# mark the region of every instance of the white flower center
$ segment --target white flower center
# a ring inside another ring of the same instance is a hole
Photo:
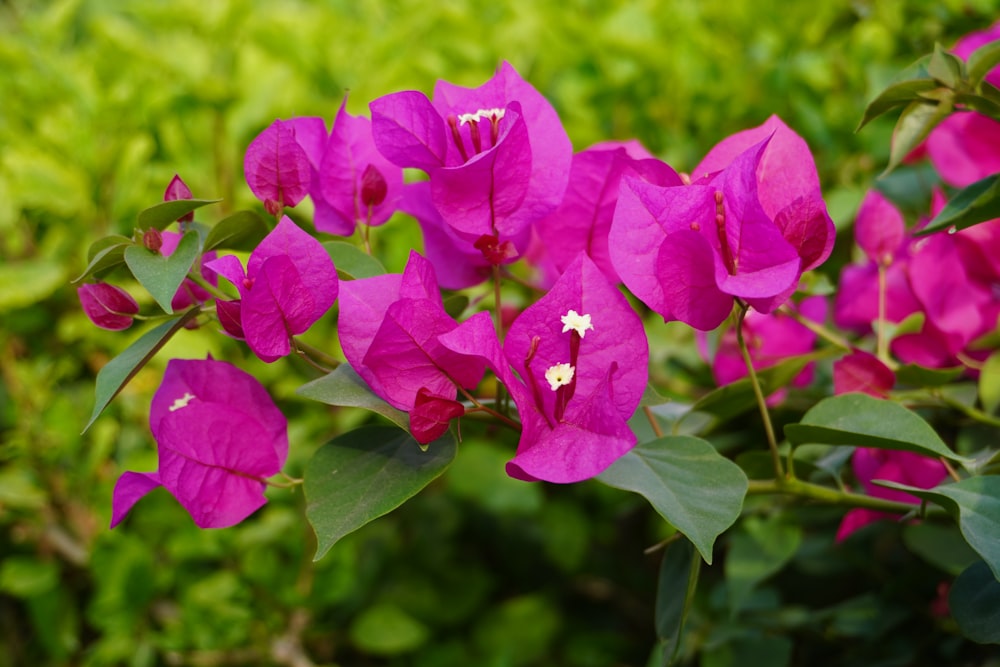
[[[187,391],[183,396],[175,400],[171,406],[168,408],[171,413],[187,406],[190,402],[197,397]]]
[[[555,391],[561,386],[567,385],[572,381],[575,371],[574,367],[568,363],[557,364],[547,369],[545,373],[545,378],[549,383],[551,390]]]
[[[461,114],[457,116],[460,125],[471,123],[477,123],[481,120],[486,119],[493,121],[498,121],[504,117],[505,109],[492,108],[494,109],[480,109],[473,113],[469,113]]]
[[[569,310],[567,314],[561,317],[561,321],[564,326],[562,330],[563,334],[573,329],[583,338],[587,330],[593,330],[594,328],[591,322],[591,316],[588,314],[579,315],[575,310]]]

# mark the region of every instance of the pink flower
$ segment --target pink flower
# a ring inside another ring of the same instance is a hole
[[[947,475],[947,470],[939,460],[906,451],[900,451],[864,448],[856,448],[852,457],[852,465],[855,476],[870,496],[906,503],[919,504],[920,500],[911,494],[873,484],[872,480],[887,480],[925,489],[936,487]],[[886,518],[893,518],[892,514],[864,508],[856,508],[847,512],[838,529],[836,540],[840,541],[867,524]]]
[[[303,333],[327,311],[337,298],[339,283],[335,267],[327,252],[318,241],[303,231],[285,215],[275,228],[250,255],[245,272],[238,258],[229,254],[208,263],[205,267],[223,276],[237,287],[241,298],[237,301],[217,303],[220,321],[231,335],[245,337],[247,344],[259,358],[269,363],[291,352],[290,337]]]
[[[244,161],[244,172],[246,180],[253,194],[264,203],[265,209],[272,215],[278,215],[285,206],[294,207],[307,195],[312,181],[311,165],[306,149],[297,141],[296,124],[288,121],[276,120],[248,145]]]
[[[158,446],[159,470],[150,473],[124,472],[114,489],[111,529],[119,524],[139,499],[158,486],[164,486],[184,507],[200,528],[223,528],[241,522],[266,502],[264,495],[265,479],[279,472],[287,456],[288,446],[286,420],[259,382],[247,373],[223,361],[174,359],[169,362],[162,383],[153,398],[150,414],[150,427]]]
[[[139,307],[136,301],[122,288],[105,283],[79,285],[77,289],[82,308],[89,319],[97,326],[104,329],[116,331],[129,328],[133,321],[132,315],[139,313]]]

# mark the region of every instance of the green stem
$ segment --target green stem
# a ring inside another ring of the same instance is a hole
[[[464,397],[474,406],[473,410],[491,415],[509,427],[519,432],[522,430],[522,426],[505,415],[487,406],[474,397],[465,389],[456,383],[456,386]]]
[[[841,491],[827,487],[796,479],[778,479],[776,480],[750,480],[747,495],[779,494],[788,495],[815,500],[829,505],[863,508],[900,514],[904,514],[917,510],[917,505],[888,500],[871,496]]]
[[[332,368],[339,366],[342,362],[331,356],[318,348],[307,343],[296,337],[291,337],[296,349],[303,353],[307,354],[314,359],[321,361]]]
[[[743,326],[746,315],[749,309],[749,305],[737,299],[738,309],[736,327],[737,341],[748,372],[748,377],[754,393],[762,419],[776,477],[781,480],[785,475],[772,423],[770,419],[768,407],[749,353],[743,333]]]
[[[846,339],[831,331],[824,326],[804,316],[794,309],[786,305],[779,307],[779,312],[790,317],[800,324],[827,341],[836,346],[845,350],[849,351],[854,348]]]
[[[939,401],[950,407],[959,411],[971,418],[982,423],[996,427],[1000,427],[1000,419],[978,409],[972,406],[967,405],[936,390],[931,390],[931,395]]]
[[[888,338],[885,331],[886,325],[886,311],[887,283],[886,266],[880,262],[878,266],[878,314],[876,338],[876,355],[878,359],[884,363],[890,362],[888,351]]]
[[[193,270],[188,273],[187,278],[191,280],[204,289],[217,299],[229,301],[233,298],[221,290],[216,286],[210,283],[201,275],[200,270]]]

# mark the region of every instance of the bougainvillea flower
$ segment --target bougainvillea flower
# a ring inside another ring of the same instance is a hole
[[[816,334],[786,313],[778,312],[766,314],[750,310],[743,322],[743,335],[755,370],[767,368],[791,357],[807,354],[813,350]],[[735,328],[729,328],[722,335],[711,361],[713,375],[718,385],[723,386],[747,376],[747,369],[739,348]],[[820,295],[804,299],[797,309],[805,317],[820,324],[825,320],[827,308],[825,298]],[[809,363],[790,384],[796,387],[807,386],[813,379],[813,364]],[[779,389],[768,400],[773,404],[780,402],[788,392],[784,389]]]
[[[732,310],[735,296],[744,300],[761,312],[769,312],[785,301],[795,289],[804,266],[798,248],[788,241],[777,224],[766,213],[757,197],[757,167],[769,140],[765,140],[742,153],[707,183],[662,188],[630,177],[624,178],[609,239],[613,264],[630,291],[666,320],[680,320],[699,330],[710,330],[722,323]]]
[[[427,260],[412,251],[404,274],[389,274],[345,282],[342,287],[338,328],[343,351],[352,368],[366,381],[375,393],[399,409],[416,414],[412,431],[418,440],[434,431],[426,420],[447,422],[446,416],[457,412],[455,398],[459,387],[474,389],[479,383],[485,370],[485,362],[477,357],[457,353],[443,346],[437,339],[459,325],[445,312],[433,268]]]
[[[608,239],[621,179],[625,174],[659,186],[683,185],[680,176],[668,165],[656,159],[637,141],[624,143],[608,142],[595,145],[573,156],[568,187],[559,208],[550,215],[537,223],[536,228],[547,257],[560,274],[580,252],[586,253],[605,274],[610,282],[621,282],[612,264],[608,247]]]
[[[297,140],[295,124],[280,120],[276,120],[253,140],[248,147],[244,159],[244,172],[247,183],[254,195],[263,202],[266,210],[272,215],[277,215],[285,206],[294,207],[308,194],[313,174],[308,154]]]
[[[118,525],[139,499],[155,487],[163,486],[182,504],[200,528],[223,528],[241,522],[266,502],[264,495],[265,479],[279,472],[288,454],[287,421],[265,390],[255,378],[226,362],[213,360],[174,360],[169,361],[161,386],[154,395],[150,413],[150,426],[158,447],[159,468],[153,473],[125,472],[119,479],[114,490],[111,529]]]
[[[259,358],[269,363],[291,352],[290,337],[304,332],[332,306],[337,297],[339,283],[335,267],[327,252],[319,242],[301,229],[285,215],[275,228],[250,255],[245,272],[238,258],[229,254],[208,263],[206,267],[224,277],[237,287],[240,294],[238,317],[235,301],[220,307],[220,322],[238,322],[248,345]],[[227,327],[227,333],[239,336],[239,329]]]
[[[176,173],[168,185],[164,193],[163,201],[170,201],[186,199],[192,199],[193,195],[184,181]],[[187,223],[194,221],[194,215],[191,211],[177,220],[181,223]]]
[[[925,489],[936,487],[947,475],[947,470],[940,460],[910,452],[865,448],[856,448],[852,456],[852,466],[855,476],[869,496],[905,503],[919,504],[920,500],[911,494],[873,484],[872,480],[887,480]],[[846,513],[836,535],[836,541],[841,541],[863,526],[881,519],[894,518],[892,514],[864,508],[855,508]]]
[[[802,270],[807,271],[820,265],[831,253],[837,231],[822,199],[818,174],[814,160],[806,142],[777,116],[772,114],[762,125],[731,135],[716,145],[692,171],[691,177],[697,183],[706,181],[735,161],[738,156],[763,140],[769,140],[756,169],[759,199],[763,209],[781,231],[782,235],[798,252],[802,260]]]
[[[425,170],[430,178],[431,201],[443,220],[469,245],[490,236],[496,246],[510,241],[517,254],[524,251],[529,238],[531,224],[556,210],[566,186],[573,149],[552,105],[507,63],[502,64],[494,77],[478,88],[467,89],[440,80],[435,87],[433,101],[418,91],[400,91],[375,100],[370,104],[373,136],[380,152],[394,165]]]
[[[375,147],[371,122],[368,118],[347,114],[345,97],[338,111],[319,166],[318,187],[313,189],[313,198],[317,205],[316,226],[318,230],[349,237],[359,223],[375,226],[385,223],[397,208],[403,185],[402,169],[388,161]]]
[[[599,268],[582,254],[564,272],[549,293],[523,311],[510,327],[502,352],[488,320],[473,318],[439,340],[456,352],[481,355],[509,390],[516,404],[523,427],[516,456],[507,465],[508,474],[518,479],[570,483],[596,476],[633,447],[637,439],[626,423],[637,407],[648,380],[648,345],[641,321],[622,294],[608,282]]]
[[[856,350],[833,363],[833,371],[834,391],[836,395],[853,392],[862,393],[878,398],[887,398],[890,391],[895,383],[895,373],[873,354],[860,350]]]
[[[855,221],[855,241],[870,260],[878,264],[887,265],[891,263],[906,235],[905,223],[902,215],[896,207],[877,190],[873,189],[867,193],[860,206]]]
[[[109,330],[117,331],[129,328],[133,322],[133,316],[139,312],[139,306],[132,296],[122,288],[105,283],[83,284],[76,289],[84,312],[91,321],[98,327]]]

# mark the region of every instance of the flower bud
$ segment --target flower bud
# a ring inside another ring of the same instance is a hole
[[[168,185],[164,193],[163,201],[170,201],[186,199],[193,199],[191,191],[179,175],[175,174],[173,178]],[[177,219],[179,223],[186,223],[193,222],[194,218],[194,213],[190,212]]]
[[[366,166],[361,178],[361,204],[372,207],[377,206],[385,200],[387,193],[387,184],[386,180],[380,171],[374,165],[370,164]]]
[[[78,295],[83,309],[88,318],[97,326],[104,329],[116,331],[126,329],[131,326],[133,319],[131,315],[138,313],[139,307],[136,301],[122,288],[105,283],[85,284],[78,287]]]
[[[159,252],[163,244],[163,240],[161,232],[155,228],[150,228],[143,233],[142,243],[146,248],[155,253]]]

